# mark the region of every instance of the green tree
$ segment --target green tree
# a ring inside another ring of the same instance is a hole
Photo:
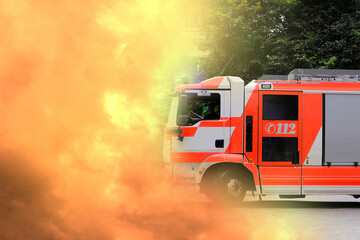
[[[356,69],[360,68],[360,56],[359,52],[360,34],[360,0],[321,0],[315,1],[311,0],[215,0],[203,1],[204,16],[202,21],[203,39],[200,47],[206,53],[200,64],[208,76],[220,75],[236,75],[248,80],[258,77],[265,73],[276,74],[287,74],[294,68],[331,68]]]

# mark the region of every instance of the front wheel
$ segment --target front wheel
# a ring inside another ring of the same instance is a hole
[[[208,194],[209,198],[216,201],[220,201],[222,203],[229,204],[233,204],[240,203],[244,197],[246,192],[246,188],[244,180],[241,174],[237,171],[229,169],[225,169],[217,172],[211,182],[211,184],[208,189],[210,194]]]
[[[245,193],[244,185],[243,184],[241,180],[242,179],[237,178],[237,176],[235,176],[228,179],[227,178],[226,187],[226,192],[229,198],[236,200],[242,201],[244,197]]]

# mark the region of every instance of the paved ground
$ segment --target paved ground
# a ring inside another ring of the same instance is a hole
[[[278,222],[280,218],[282,223],[286,228],[288,222],[290,227],[298,227],[297,229],[301,234],[300,239],[308,239],[345,240],[360,239],[360,199],[355,199],[351,196],[335,196],[331,195],[313,196],[307,196],[303,199],[281,199],[277,196],[264,196],[260,202],[258,198],[247,195],[243,203],[239,206],[225,210],[231,212],[235,218],[238,213],[239,217],[244,212],[248,213],[252,216],[264,216],[271,221]],[[212,204],[203,196],[200,198],[195,189],[190,192],[194,197],[194,201],[199,201],[210,206]]]
[[[263,201],[256,200],[252,197],[248,197],[242,206],[236,209],[235,211],[241,211],[242,208],[251,211],[255,214],[260,213],[267,213],[266,215],[274,218],[275,219],[283,219],[284,222],[288,222],[299,227],[305,239],[314,239],[316,238],[332,240],[345,239],[360,239],[360,204],[359,200],[355,199],[351,196],[327,196],[308,196],[304,199],[291,199],[293,200],[280,199],[276,196],[263,197]]]

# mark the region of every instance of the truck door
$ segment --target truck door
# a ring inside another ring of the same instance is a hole
[[[299,160],[301,155],[302,103],[302,92],[276,91],[259,91],[259,144],[258,161],[262,193],[267,194],[297,195],[301,195],[301,164]]]
[[[173,136],[172,143],[172,162],[184,162],[199,163],[212,154],[225,152],[229,144],[230,134],[229,120],[230,110],[229,105],[230,91],[208,90],[186,90],[183,94],[188,95],[188,105],[185,113],[188,118],[188,124],[185,126],[181,126],[181,135],[183,138],[180,142],[177,136]]]

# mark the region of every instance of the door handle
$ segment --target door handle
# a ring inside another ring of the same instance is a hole
[[[224,148],[224,139],[216,139],[215,142],[215,147],[218,148]]]
[[[299,151],[296,151],[298,152],[293,155],[292,163],[293,165],[298,164],[299,164]]]

